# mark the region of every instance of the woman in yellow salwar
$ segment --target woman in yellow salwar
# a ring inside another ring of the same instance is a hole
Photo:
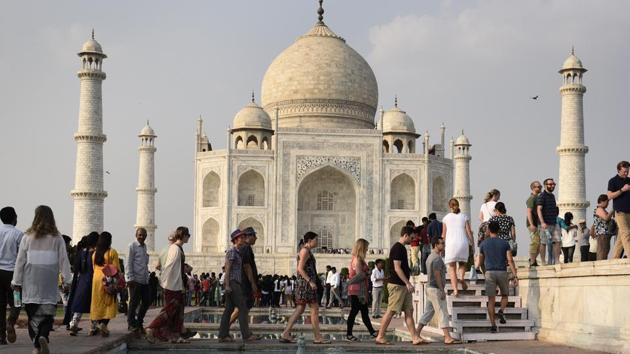
[[[105,265],[110,264],[114,266],[120,271],[120,265],[117,251],[111,247],[112,239],[112,235],[108,232],[102,232],[99,236],[95,251],[93,255],[93,264],[94,270],[93,274],[92,289],[90,312],[90,319],[93,325],[88,335],[95,335],[99,333],[104,337],[109,336],[109,331],[107,327],[110,319],[116,318],[117,310],[116,296],[105,292],[103,281],[103,269]]]

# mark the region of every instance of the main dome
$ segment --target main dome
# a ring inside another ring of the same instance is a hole
[[[277,56],[268,68],[263,79],[261,93],[261,105],[271,116],[275,116],[275,110],[278,109],[278,123],[280,127],[319,128],[353,128],[374,129],[374,118],[378,101],[378,88],[375,76],[371,68],[362,56],[345,43],[344,39],[337,35],[320,21],[307,33],[299,38],[290,46]]]

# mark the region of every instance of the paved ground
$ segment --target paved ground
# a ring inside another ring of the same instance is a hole
[[[51,353],[69,354],[80,353],[102,353],[120,346],[128,340],[130,344],[130,348],[139,353],[149,353],[161,349],[186,349],[197,353],[201,350],[215,352],[221,352],[237,350],[244,350],[254,352],[264,350],[276,351],[291,348],[296,348],[296,344],[281,344],[274,340],[267,340],[251,344],[220,344],[215,340],[194,340],[190,343],[176,345],[168,344],[152,346],[143,340],[132,339],[127,332],[126,318],[120,315],[110,323],[111,336],[107,338],[86,336],[87,320],[80,325],[85,328],[77,337],[70,337],[64,327],[58,327],[51,335]],[[560,346],[534,341],[515,341],[513,342],[496,342],[474,343],[452,346],[452,348],[465,348],[477,353],[502,353],[527,354],[538,353],[561,354],[565,353],[578,354],[599,353],[594,351],[587,351],[564,346]],[[424,332],[422,336],[436,342],[419,346],[413,346],[408,342],[385,347],[377,346],[371,341],[366,341],[358,343],[336,342],[330,345],[322,346],[315,346],[307,340],[306,353],[324,352],[332,348],[339,348],[368,353],[410,353],[417,352],[434,353],[442,351],[445,347],[441,343],[441,339]],[[17,329],[18,339],[16,343],[0,347],[0,353],[18,354],[23,353],[31,353],[32,349],[26,328]],[[391,327],[405,331],[402,319],[394,319]],[[148,320],[157,315],[158,309],[151,309],[147,315]]]

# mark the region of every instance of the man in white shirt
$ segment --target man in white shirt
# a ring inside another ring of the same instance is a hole
[[[376,319],[381,318],[381,306],[383,294],[384,274],[383,268],[384,266],[384,261],[381,259],[377,259],[375,262],[375,266],[371,273],[372,291],[372,317]]]
[[[340,279],[335,267],[332,267],[331,270],[332,276],[331,274],[330,281],[330,293],[331,295],[329,303],[327,304],[327,308],[330,308],[333,304],[336,299],[338,304],[343,308],[343,302],[339,294],[339,289]]]
[[[3,222],[0,226],[0,344],[7,344],[7,342],[14,343],[16,339],[16,334],[14,326],[19,314],[20,307],[14,307],[13,296],[13,292],[11,285],[19,246],[23,236],[23,232],[14,227],[17,225],[17,215],[13,207],[5,207],[0,210],[0,220]],[[8,320],[6,315],[7,303],[10,308],[10,312]]]

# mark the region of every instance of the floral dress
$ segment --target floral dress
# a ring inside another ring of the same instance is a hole
[[[595,233],[594,237],[597,237],[601,235],[607,236],[609,233],[609,222],[606,221],[601,218],[597,215],[597,208],[596,208],[593,215],[594,229]]]
[[[310,304],[314,304],[318,303],[317,293],[317,289],[312,289],[306,280],[302,276],[298,271],[295,287],[295,300],[296,304],[301,305]],[[316,261],[313,255],[309,249],[309,256],[305,264],[305,271],[313,282],[317,281]],[[297,259],[299,264],[299,253]]]

